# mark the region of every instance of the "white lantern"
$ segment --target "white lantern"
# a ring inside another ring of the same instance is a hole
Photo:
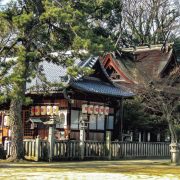
[[[10,117],[6,115],[5,117],[4,115],[4,126],[10,126]]]
[[[35,115],[38,116],[40,115],[40,110],[41,112],[40,106],[35,106]]]
[[[34,116],[35,114],[35,109],[33,105],[31,108],[31,116]]]
[[[47,115],[52,115],[53,113],[53,107],[51,106],[47,106]]]
[[[94,106],[93,105],[89,105],[88,108],[88,114],[92,114],[94,109]]]
[[[106,106],[104,109],[104,113],[105,115],[109,115],[109,109],[110,111],[109,107]]]
[[[87,113],[88,111],[88,105],[87,104],[83,104],[82,107],[82,113]]]
[[[99,112],[99,107],[100,106],[96,105],[94,107],[94,114],[98,114]]]
[[[47,113],[47,107],[45,106],[41,106],[41,115],[46,115]]]
[[[11,137],[11,130],[9,128],[8,133],[8,137]]]
[[[53,113],[54,115],[58,115],[59,111],[59,107],[57,106],[53,106]]]
[[[104,114],[104,106],[99,106],[99,114]]]

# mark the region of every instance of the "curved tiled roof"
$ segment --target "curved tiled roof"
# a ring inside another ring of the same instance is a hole
[[[91,55],[91,57],[84,61],[81,61],[78,65],[78,66],[83,67],[87,67],[92,68],[94,66],[98,59],[98,57],[92,57]],[[73,78],[73,79],[77,80],[83,77],[82,73],[81,75],[80,73],[77,77]]]
[[[99,57],[91,57],[86,60],[78,63],[76,64],[81,67],[85,67],[94,68],[95,64],[99,63],[101,69],[97,69],[100,71],[102,70],[104,77],[105,77],[105,81],[102,80],[98,80],[98,78],[94,78],[94,80],[91,76],[91,79],[84,78],[82,74],[80,74],[76,77],[75,78],[71,77],[68,82],[67,81],[66,87],[72,87],[79,90],[86,92],[90,92],[92,93],[111,96],[118,97],[126,97],[133,96],[133,94],[132,93],[127,91],[120,87],[115,85],[110,79],[105,69],[101,63],[99,59]],[[58,65],[51,62],[43,62],[40,66],[41,69],[48,82],[55,83],[59,83],[62,81],[62,77],[67,77],[67,69],[61,65]],[[43,82],[37,75],[36,78],[32,80],[32,82],[28,84],[27,83],[27,88],[31,89],[31,91],[43,91]],[[48,90],[53,91],[59,91],[63,89],[64,88],[59,86],[56,86],[48,88]],[[33,87],[33,89],[30,88]]]
[[[93,80],[85,79],[81,79],[83,80],[75,81],[72,84],[71,82],[71,87],[82,91],[91,93],[104,95],[116,97],[129,97],[134,95],[133,93],[129,92],[126,91],[119,87],[114,86],[109,84],[102,81]]]
[[[168,72],[169,67],[172,68],[176,62],[175,58],[174,57],[173,50],[170,45],[166,50],[162,51],[162,45],[157,45],[159,46],[151,46],[151,48],[147,47],[140,47],[136,49],[130,48],[123,48],[121,54],[117,52],[116,56],[111,55],[107,54],[103,63],[104,63],[106,69],[114,68],[114,70],[120,77],[120,79],[117,78],[118,82],[122,83],[122,79],[129,87],[129,84],[135,85],[144,83],[151,80],[160,78]],[[110,59],[109,61],[106,59]],[[113,71],[109,71],[110,73]]]
[[[33,79],[32,79],[30,83],[27,83],[26,88],[27,89],[33,88],[34,86],[34,89],[38,89],[35,87],[39,87],[38,88],[42,86],[44,82],[43,81],[38,74],[39,69],[41,69],[47,81],[48,82],[59,83],[63,80],[61,78],[66,76],[67,74],[67,69],[61,65],[57,65],[57,64],[51,62],[43,61],[39,66],[38,68],[36,77]]]

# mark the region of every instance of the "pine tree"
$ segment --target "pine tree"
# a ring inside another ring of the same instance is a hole
[[[120,15],[117,19],[116,15],[121,9],[121,3],[117,0],[89,0],[91,1],[79,0],[75,1],[71,0],[17,0],[0,9],[0,88],[0,99],[1,103],[6,103],[10,102],[10,110],[12,146],[11,160],[17,160],[23,158],[23,132],[21,115],[22,107],[27,100],[25,96],[26,88],[26,83],[30,81],[35,75],[36,66],[42,61],[50,61],[56,63],[74,67],[71,60],[61,55],[55,57],[50,54],[53,52],[65,52],[69,50],[73,50],[73,56],[83,57],[85,55],[79,54],[79,50],[81,49],[85,50],[91,54],[100,54],[106,51],[110,51],[114,48],[113,44],[116,39],[113,35],[112,30],[116,28],[115,22],[120,21]],[[78,71],[76,67],[74,71]]]

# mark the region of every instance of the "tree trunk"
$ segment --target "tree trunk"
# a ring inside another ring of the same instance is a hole
[[[168,124],[171,137],[171,143],[177,143],[178,140],[176,132],[173,124],[172,119],[171,121],[169,117],[168,120]]]
[[[10,123],[11,137],[11,155],[9,159],[11,161],[17,161],[23,158],[24,157],[23,140],[23,128],[21,116],[22,106],[22,102],[21,98],[19,98],[11,100],[10,109],[10,117],[11,125]]]

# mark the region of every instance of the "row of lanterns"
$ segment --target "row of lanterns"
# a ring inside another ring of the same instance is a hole
[[[82,113],[95,114],[99,114],[103,115],[101,114],[108,115],[109,115],[109,111],[110,111],[109,107],[105,106],[91,105],[83,104],[82,107]]]
[[[59,111],[59,106],[32,106],[31,109],[31,116],[35,116],[46,115],[53,115],[51,114],[55,115],[58,115]]]

